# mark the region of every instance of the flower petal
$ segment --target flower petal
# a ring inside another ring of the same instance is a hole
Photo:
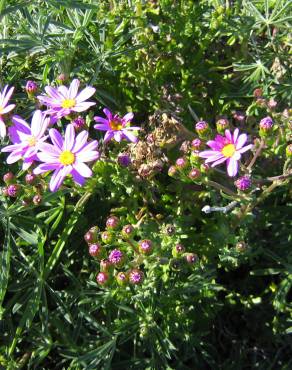
[[[233,133],[233,143],[236,144],[239,132],[239,130],[240,129],[236,128]]]
[[[75,99],[75,97],[77,101],[76,95],[77,97],[78,90],[80,83],[81,82],[77,79],[73,79],[73,80],[70,85],[69,89],[68,94],[69,99]]]
[[[228,159],[225,157],[222,158],[217,160],[213,163],[212,163],[211,167],[214,167],[226,161]]]
[[[86,144],[87,142],[88,136],[88,132],[85,130],[84,130],[78,134],[75,140],[74,148],[72,150],[73,153],[75,153],[82,149]]]
[[[83,177],[88,178],[92,176],[92,172],[91,170],[86,164],[82,163],[76,163],[74,164],[73,165],[73,169],[74,169]]]
[[[237,150],[237,152],[241,154],[251,149],[253,146],[254,145],[250,144],[246,146],[241,148],[242,149]]]
[[[212,157],[215,155],[220,155],[218,154],[222,155],[222,153],[218,151],[212,150],[205,150],[207,151],[203,151],[199,153],[199,157],[203,158],[207,158]]]
[[[132,120],[134,116],[133,112],[130,112],[126,114],[122,119],[124,122],[128,122]]]
[[[107,131],[104,137],[104,143],[106,143],[111,140],[114,136],[114,131],[108,130],[110,131]]]
[[[0,137],[4,138],[6,135],[6,126],[4,122],[1,118],[0,116]]]
[[[245,134],[241,134],[238,138],[236,142],[235,140],[236,149],[241,149],[246,142],[247,140],[247,135]]]
[[[65,134],[65,138],[63,148],[63,150],[66,150],[71,151],[74,145],[75,141],[75,132],[73,124],[68,124],[66,128]]]
[[[63,148],[64,142],[63,144],[63,139],[60,133],[55,129],[53,128],[49,130],[49,135],[53,144],[61,151]]]
[[[110,127],[107,121],[106,123],[102,124],[98,124],[94,125],[94,128],[98,130],[105,131],[111,130],[110,129]]]
[[[85,88],[76,96],[76,100],[78,104],[79,103],[83,102],[93,96],[96,90],[96,89],[90,86],[89,86]]]
[[[38,174],[39,174],[50,171],[57,169],[62,168],[62,165],[59,163],[42,163],[33,170],[33,173],[37,175]]]
[[[80,152],[77,156],[76,161],[76,163],[89,162],[94,161],[100,158],[100,153],[97,151],[88,151],[84,152]]]
[[[233,157],[227,159],[227,172],[230,177],[235,177],[238,171],[238,161]]]
[[[122,132],[123,136],[125,136],[130,142],[137,143],[139,140],[135,135],[130,132],[126,131],[128,130],[123,130]]]
[[[81,103],[77,103],[72,109],[72,111],[78,112],[82,112],[90,108],[92,106],[97,104],[94,102],[79,102]]]

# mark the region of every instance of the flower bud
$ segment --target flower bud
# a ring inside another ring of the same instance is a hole
[[[261,88],[256,88],[253,93],[254,97],[257,98],[261,97],[263,96],[263,92]]]
[[[267,116],[261,120],[259,124],[260,130],[260,135],[262,136],[266,136],[272,129],[273,125],[273,121],[271,117]]]
[[[200,165],[200,167],[201,173],[205,174],[209,172],[211,168],[209,164],[204,163]]]
[[[286,156],[288,157],[292,157],[292,144],[289,144],[286,148]]]
[[[62,84],[67,81],[68,77],[66,74],[62,73],[58,75],[57,79],[56,79],[58,83]]]
[[[116,229],[119,225],[119,218],[115,216],[111,216],[107,219],[106,224],[106,228],[109,229]]]
[[[25,180],[26,184],[31,185],[35,184],[37,176],[32,173],[28,173],[25,177]]]
[[[79,116],[73,120],[72,123],[76,131],[77,130],[78,130],[84,127],[85,125],[85,121],[83,117]]]
[[[197,138],[193,140],[192,139],[191,146],[192,148],[197,150],[200,149],[201,145],[202,145],[202,141],[198,138]]]
[[[238,111],[237,111],[233,114],[233,117],[236,121],[240,122],[244,122],[246,117],[245,114],[245,113]]]
[[[101,238],[103,242],[103,243],[107,244],[111,244],[114,240],[114,236],[111,232],[107,231],[105,231],[101,233]]]
[[[199,137],[204,137],[209,130],[209,126],[207,122],[205,121],[200,121],[196,123],[195,127],[197,134],[198,132]]]
[[[122,230],[122,236],[126,239],[133,237],[134,233],[135,230],[133,226],[129,224],[130,225],[125,225]]]
[[[177,173],[178,172],[175,166],[170,166],[168,170],[168,174],[170,177],[174,177]]]
[[[137,269],[134,269],[129,272],[129,280],[131,284],[137,285],[142,283],[144,279],[144,274],[141,270]]]
[[[9,173],[4,174],[3,179],[4,182],[8,185],[12,183],[14,181],[15,177],[13,173],[11,172],[7,172]]]
[[[38,194],[34,196],[32,200],[34,205],[39,205],[42,201],[42,196],[39,194]]]
[[[119,272],[116,276],[116,280],[118,284],[122,286],[126,285],[128,281],[128,277],[126,273],[124,272]]]
[[[177,271],[181,270],[182,266],[183,268],[182,261],[180,258],[174,258],[170,260],[169,266],[172,270]]]
[[[201,159],[199,156],[199,153],[201,153],[197,150],[193,150],[191,153],[191,154],[190,158],[191,162],[196,164],[200,163]]]
[[[275,108],[276,108],[277,104],[278,104],[277,101],[272,98],[268,101],[268,106],[271,110]]]
[[[234,183],[238,190],[244,191],[248,190],[251,186],[251,180],[249,176],[242,176],[234,182]]]
[[[200,172],[197,168],[194,168],[189,172],[188,177],[193,180],[194,180],[200,177],[201,173]]]
[[[228,129],[230,126],[229,122],[226,118],[223,118],[219,119],[216,123],[216,127],[218,132],[220,133],[224,133],[226,129]]]
[[[2,187],[1,190],[2,195],[6,197],[10,196],[8,194],[8,188],[6,187]]]
[[[257,98],[256,103],[257,106],[261,107],[265,107],[267,102],[266,103],[266,99],[259,97],[261,98]]]
[[[176,257],[180,257],[185,251],[185,247],[181,244],[179,243],[177,244],[173,247],[172,252],[173,257],[178,258]]]
[[[189,253],[185,254],[185,259],[188,264],[191,265],[195,263],[197,261],[198,257],[196,254],[192,253]]]
[[[21,189],[20,185],[16,184],[10,184],[12,185],[8,185],[7,189],[7,193],[9,197],[11,197],[16,198],[20,193]]]
[[[31,203],[31,199],[26,197],[22,199],[21,203],[23,207],[28,207]]]
[[[124,260],[124,256],[121,250],[117,249],[115,249],[110,252],[108,259],[112,265],[117,266],[121,266]]]
[[[166,225],[165,230],[167,235],[171,236],[175,234],[176,230],[175,226],[171,224],[167,224],[169,225]]]
[[[117,158],[117,162],[120,166],[125,167],[129,167],[131,165],[131,161],[132,162],[130,157],[129,154],[125,153],[120,153],[122,154],[119,154]]]
[[[242,252],[246,250],[247,248],[247,246],[245,242],[243,241],[241,241],[236,244],[236,249],[238,252]]]
[[[143,240],[139,242],[139,249],[141,253],[145,254],[149,254],[151,253],[153,248],[152,243],[150,240]]]
[[[28,95],[33,95],[37,92],[38,86],[36,82],[31,80],[28,80],[26,84],[25,89]]]
[[[189,151],[190,146],[190,142],[189,141],[185,141],[181,144],[180,151],[185,154]]]
[[[85,241],[89,244],[92,244],[96,242],[97,240],[99,228],[96,226],[93,227],[89,229],[89,230],[84,236]]]
[[[89,247],[89,254],[93,257],[97,257],[101,254],[102,250],[102,248],[100,244],[98,243],[93,243],[95,244],[90,244]]]
[[[99,272],[96,277],[96,280],[98,284],[104,286],[108,283],[109,279],[109,275],[105,272]]]
[[[104,259],[100,261],[100,270],[103,272],[107,272],[111,270],[112,270],[113,266],[109,260],[108,259]]]
[[[187,158],[179,158],[176,160],[176,164],[177,168],[182,169],[186,168],[188,164],[187,160],[185,159]]]

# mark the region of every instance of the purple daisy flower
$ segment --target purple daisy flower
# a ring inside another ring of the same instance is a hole
[[[50,86],[46,86],[45,89],[47,95],[43,95],[37,96],[38,100],[50,108],[45,112],[52,115],[56,115],[58,119],[68,115],[72,112],[82,112],[87,110],[92,106],[96,104],[95,102],[87,102],[86,100],[88,99],[95,93],[96,89],[90,86],[86,87],[82,91],[78,93],[78,89],[81,82],[77,79],[74,79],[71,83],[69,88],[63,85],[56,88]]]
[[[251,144],[243,147],[247,140],[247,135],[243,134],[239,135],[239,129],[235,129],[233,135],[229,130],[225,130],[225,136],[219,135],[216,136],[215,140],[208,141],[207,144],[212,150],[208,150],[200,152],[199,156],[206,159],[205,163],[213,162],[212,167],[213,167],[226,161],[227,163],[227,172],[230,177],[236,176],[238,169],[238,162],[241,158],[241,154],[251,149],[253,145]]]
[[[28,169],[36,158],[37,153],[39,144],[46,140],[47,136],[43,136],[49,124],[50,120],[48,117],[39,110],[34,112],[31,122],[31,126],[24,120],[19,116],[13,116],[12,119],[13,125],[8,129],[11,140],[14,145],[9,145],[5,147],[0,151],[5,152],[11,152],[7,159],[7,163],[10,164],[14,163],[23,158],[23,170]]]
[[[75,132],[73,124],[69,124],[66,129],[64,140],[61,135],[57,130],[53,128],[49,130],[49,135],[53,144],[44,143],[40,143],[39,146],[40,151],[37,155],[38,160],[45,163],[40,164],[34,171],[35,174],[40,174],[49,171],[54,171],[50,181],[50,190],[54,192],[59,188],[67,175],[71,174],[75,182],[80,185],[84,184],[86,178],[92,177],[92,170],[83,162],[90,162],[99,159],[100,153],[95,150],[98,145],[98,141],[93,141],[87,144],[88,135],[88,131],[83,131],[75,137]]]
[[[119,143],[123,138],[131,142],[136,143],[139,139],[130,131],[135,130],[140,130],[140,127],[130,127],[130,122],[134,116],[132,112],[128,113],[122,118],[117,114],[113,115],[106,107],[103,111],[107,118],[107,119],[97,116],[93,119],[100,124],[93,125],[95,129],[103,131],[107,131],[104,137],[105,144],[113,138]]]
[[[0,93],[0,135],[3,139],[6,135],[6,126],[2,117],[2,115],[3,115],[10,112],[15,106],[15,104],[9,104],[8,106],[8,102],[12,95],[14,90],[14,87],[12,87],[9,89],[8,90],[8,85],[6,85],[1,93],[1,90]]]

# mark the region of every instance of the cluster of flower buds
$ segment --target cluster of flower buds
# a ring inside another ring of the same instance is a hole
[[[83,237],[88,245],[90,256],[94,257],[99,263],[99,271],[96,277],[97,283],[102,286],[115,286],[138,285],[142,283],[144,279],[144,273],[140,267],[147,256],[151,255],[153,248],[153,242],[145,239],[138,242],[134,240],[135,232],[134,226],[130,224],[122,225],[119,218],[112,214],[106,221],[106,229],[102,231],[96,226],[91,227]]]
[[[41,204],[42,198],[42,194],[43,188],[39,182],[37,176],[31,173],[27,173],[24,179],[21,183],[12,172],[8,172],[3,176],[3,180],[6,186],[2,187],[2,195],[14,199],[20,199],[23,206],[27,206],[32,204],[37,205]]]

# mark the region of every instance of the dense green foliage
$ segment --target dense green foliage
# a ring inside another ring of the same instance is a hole
[[[74,77],[97,88],[95,114],[99,114],[104,105],[120,112],[134,111],[135,123],[142,126],[141,144],[153,133],[160,138],[152,158],[123,143],[112,145],[107,160],[94,164],[94,175],[83,188],[64,188],[55,193],[45,192],[41,205],[24,206],[1,195],[0,316],[0,368],[7,369],[241,369],[291,369],[291,354],[291,265],[291,190],[288,178],[282,179],[257,202],[260,186],[249,200],[235,198],[239,205],[229,213],[215,212],[206,214],[201,211],[205,205],[227,206],[233,197],[217,189],[168,176],[166,164],[161,172],[153,170],[151,162],[166,157],[169,166],[178,156],[181,141],[193,138],[195,120],[204,119],[214,128],[217,117],[227,115],[235,126],[234,111],[245,111],[249,118],[240,127],[256,138],[258,120],[268,113],[266,108],[257,104],[253,94],[254,88],[261,88],[263,97],[276,99],[277,107],[273,117],[283,132],[279,146],[269,146],[254,167],[259,179],[282,175],[289,164],[284,150],[291,141],[291,110],[284,116],[281,112],[291,104],[290,36],[291,2],[284,0],[231,1],[119,0],[50,0],[42,1],[0,0],[0,83],[16,86],[17,113],[28,119],[35,107],[32,99],[28,106],[24,86],[28,79],[37,81],[43,88],[62,74],[70,80]],[[100,288],[95,281],[98,264],[88,253],[83,234],[95,224],[104,230],[106,219],[111,214],[118,216],[123,224],[137,225],[137,239],[152,239],[157,253],[146,264],[147,277],[141,286]],[[195,253],[200,257],[193,268],[161,262],[159,255],[172,259],[172,247],[181,241],[189,252]],[[117,154],[125,149],[151,167],[149,176],[138,176],[139,168],[123,168],[115,164]],[[167,124],[171,117],[184,126],[183,135],[174,138]],[[17,171],[16,165],[7,166],[5,154],[1,153],[1,177],[8,171]],[[219,183],[230,186],[225,176],[218,172]],[[18,171],[18,180],[23,181],[24,171]]]

